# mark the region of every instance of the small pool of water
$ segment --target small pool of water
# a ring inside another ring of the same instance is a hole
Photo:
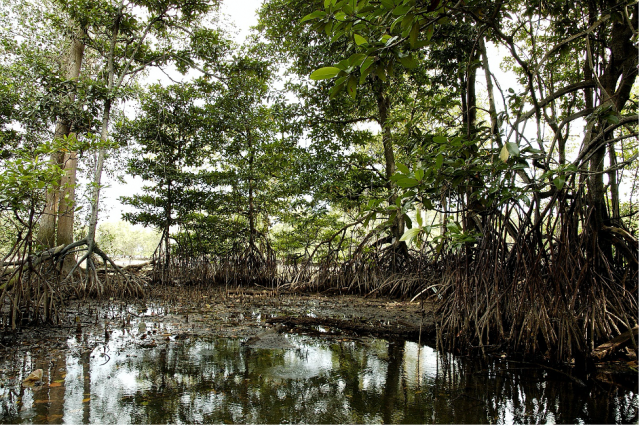
[[[638,394],[612,385],[581,386],[564,376],[526,364],[497,360],[489,363],[439,354],[430,347],[411,342],[392,342],[380,339],[335,340],[301,335],[285,335],[291,347],[285,349],[256,349],[244,344],[244,339],[215,339],[163,337],[161,329],[155,336],[156,343],[142,347],[143,341],[125,331],[114,331],[106,343],[88,345],[85,336],[69,338],[66,349],[38,358],[28,354],[6,361],[0,376],[0,423],[138,424],[261,423],[329,424],[370,423],[454,424],[511,423],[638,423]],[[22,380],[37,367],[44,370],[43,382],[33,387],[22,386]]]

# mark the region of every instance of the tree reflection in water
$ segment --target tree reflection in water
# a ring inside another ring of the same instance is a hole
[[[638,393],[611,386],[580,386],[564,377],[524,364],[498,360],[490,362],[438,354],[432,348],[411,342],[395,342],[365,338],[352,341],[337,341],[289,334],[293,349],[254,349],[242,345],[239,339],[190,340],[183,342],[167,342],[146,350],[135,346],[129,336],[114,332],[108,344],[83,352],[82,340],[69,339],[69,349],[61,359],[34,359],[30,357],[4,361],[23,364],[21,374],[11,380],[4,378],[5,384],[0,390],[3,423],[129,423],[133,424],[200,423],[446,423],[629,423],[638,421]],[[37,388],[22,388],[19,383],[31,370],[46,367],[43,386]]]

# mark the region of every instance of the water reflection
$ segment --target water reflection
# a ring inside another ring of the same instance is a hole
[[[106,343],[86,349],[90,342],[75,338],[69,339],[67,350],[38,360],[30,355],[5,361],[4,372],[17,363],[23,367],[18,375],[1,375],[0,399],[2,423],[147,424],[210,423],[464,423],[632,423],[638,421],[638,393],[605,386],[580,387],[567,379],[524,364],[496,360],[488,365],[478,360],[439,355],[431,348],[411,342],[391,342],[374,338],[354,341],[335,341],[299,335],[287,335],[293,349],[255,349],[244,346],[239,339],[192,340],[180,341],[158,339],[158,346],[141,349],[128,332],[114,331]],[[19,383],[34,368],[43,368],[45,372],[42,386],[27,389]]]

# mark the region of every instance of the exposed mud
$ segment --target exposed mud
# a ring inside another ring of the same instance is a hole
[[[152,347],[162,341],[180,340],[192,337],[220,337],[249,338],[271,330],[330,336],[334,338],[375,336],[390,339],[419,339],[422,332],[423,340],[434,330],[431,305],[426,302],[413,302],[345,295],[329,296],[318,294],[302,294],[282,293],[260,288],[241,289],[160,287],[152,289],[148,298],[127,302],[112,300],[99,301],[87,300],[70,300],[60,326],[26,327],[17,333],[3,331],[0,352],[28,351],[35,355],[42,351],[66,349],[66,338],[75,335],[98,336],[105,341],[114,330],[126,331],[136,337],[137,344],[144,348]]]
[[[189,339],[208,338],[226,338],[241,339],[243,345],[254,348],[287,348],[288,342],[279,335],[285,333],[299,334],[335,340],[358,340],[373,337],[391,340],[410,340],[434,345],[433,338],[435,333],[433,307],[429,302],[414,302],[348,295],[299,294],[283,293],[261,288],[237,289],[186,287],[158,287],[150,289],[149,296],[143,300],[124,301],[110,300],[101,301],[87,300],[70,300],[60,325],[27,327],[17,333],[0,329],[0,356],[6,360],[28,354],[36,358],[44,356],[51,357],[68,349],[67,340],[74,336],[80,342],[82,351],[92,353],[95,348],[108,342],[112,333],[130,337],[128,343],[143,350]],[[631,390],[637,389],[637,361],[626,360],[597,364],[598,373],[596,379],[602,383],[615,383]]]

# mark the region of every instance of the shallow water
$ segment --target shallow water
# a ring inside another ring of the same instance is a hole
[[[438,354],[432,348],[412,342],[393,342],[371,338],[338,341],[321,337],[285,335],[292,347],[285,349],[256,349],[243,344],[244,339],[177,339],[170,333],[149,323],[147,328],[155,331],[156,346],[142,348],[141,329],[114,331],[106,342],[80,335],[67,340],[68,348],[37,358],[28,353],[4,361],[0,381],[0,423],[138,424],[255,423],[447,423],[638,423],[638,393],[607,385],[583,387],[561,375],[526,364],[497,360],[490,363]],[[22,380],[36,368],[44,368],[43,384],[31,388],[21,385]]]

